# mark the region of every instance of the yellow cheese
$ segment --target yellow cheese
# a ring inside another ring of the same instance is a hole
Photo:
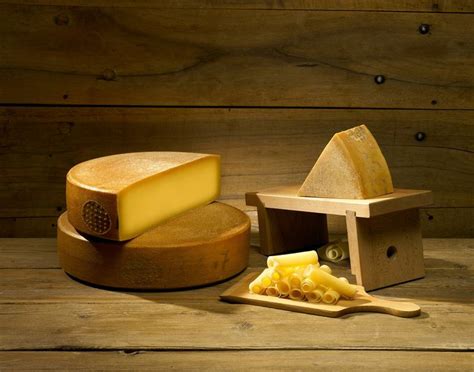
[[[309,272],[308,279],[312,281],[316,285],[322,285],[326,287],[336,291],[341,294],[349,298],[353,298],[356,292],[356,287],[350,284],[346,283],[346,281],[340,279],[330,274],[319,268],[313,267],[313,269]]]
[[[314,264],[318,263],[318,257],[316,251],[307,251],[303,252],[272,256],[268,257],[267,261],[267,265],[269,268],[283,266],[296,266],[303,265]]]
[[[250,221],[247,215],[238,209],[225,204],[216,202],[187,212],[177,216],[133,239],[125,242],[109,241],[86,236],[78,232],[69,222],[67,212],[60,216],[58,221],[57,242],[58,255],[62,268],[73,277],[98,285],[117,288],[146,289],[167,289],[192,287],[221,281],[235,275],[245,269],[248,261],[249,247]]]
[[[326,291],[323,296],[322,299],[323,302],[329,304],[336,304],[340,297],[340,295],[338,292],[331,289],[330,289]]]
[[[144,152],[114,155],[95,159],[78,164],[69,171],[67,176],[66,195],[69,220],[78,230],[87,234],[113,240],[121,241],[130,239],[165,221],[190,209],[204,205],[218,198],[220,191],[220,157],[216,155],[172,152]]]
[[[318,262],[318,257],[316,251],[302,252],[269,257],[267,260],[267,268],[256,278],[249,285],[249,292],[254,294],[271,296],[288,297],[293,300],[304,301],[305,299],[313,303],[323,302],[329,304],[336,304],[339,300],[340,296],[343,295],[347,298],[354,298],[356,291],[356,287],[350,284],[346,278],[338,278],[332,275],[331,269],[325,265],[320,266]]]
[[[323,151],[298,192],[298,196],[320,197],[354,199],[367,199],[393,192],[392,178],[386,161],[375,139],[365,125],[361,125],[334,135]]]

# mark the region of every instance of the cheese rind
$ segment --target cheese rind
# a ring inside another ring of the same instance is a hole
[[[220,157],[216,155],[170,152],[145,152],[114,155],[90,160],[76,165],[68,172],[66,190],[67,207],[70,221],[78,230],[91,235],[113,240],[123,241],[133,238],[175,216],[186,211],[206,204],[218,198],[220,191]]]
[[[248,262],[250,226],[250,220],[245,213],[231,206],[216,202],[190,211],[177,216],[133,239],[125,242],[109,241],[86,236],[77,231],[69,222],[67,211],[58,218],[57,244],[58,254],[61,266],[69,274],[86,282],[107,287],[138,289],[166,289],[185,288],[213,283],[224,280],[244,270]]]
[[[393,192],[392,178],[386,161],[375,139],[366,126],[362,125],[334,135],[323,151],[301,187],[297,193],[298,196],[304,196],[351,199],[367,199]]]

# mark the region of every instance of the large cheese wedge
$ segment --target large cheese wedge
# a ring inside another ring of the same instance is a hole
[[[335,134],[322,152],[297,194],[299,196],[353,199],[367,199],[393,192],[392,178],[386,161],[374,137],[364,124]]]
[[[140,289],[169,289],[193,287],[221,281],[235,275],[245,269],[248,262],[250,221],[247,215],[241,211],[228,205],[216,202],[184,213],[158,226],[131,240],[124,242],[109,241],[86,236],[78,232],[70,223],[66,212],[59,217],[57,231],[57,245],[59,260],[62,267],[71,276],[92,284],[117,288]]]
[[[133,238],[168,219],[193,208],[204,205],[218,198],[220,191],[220,157],[216,155],[172,152],[142,152],[114,155],[90,160],[76,165],[67,174],[66,196],[69,219],[73,226],[84,233],[108,239],[121,241]]]

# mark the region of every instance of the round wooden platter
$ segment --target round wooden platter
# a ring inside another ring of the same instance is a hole
[[[155,290],[189,288],[219,282],[235,275],[245,269],[248,263],[250,222],[248,216],[240,210],[225,204],[216,202],[187,212],[131,240],[124,242],[109,241],[87,236],[78,232],[70,223],[66,211],[58,218],[58,253],[61,266],[70,275],[83,281],[96,285],[124,289]]]

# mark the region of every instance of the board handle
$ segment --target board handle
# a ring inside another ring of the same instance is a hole
[[[381,312],[400,317],[413,317],[418,316],[421,312],[421,308],[417,305],[413,303],[407,302],[394,301],[386,300],[380,298],[376,298],[369,295],[370,301],[366,304],[362,305],[366,311],[370,309],[375,312]]]

